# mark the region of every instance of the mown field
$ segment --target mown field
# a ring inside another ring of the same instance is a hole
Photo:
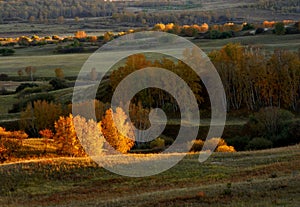
[[[17,71],[20,69],[24,69],[28,66],[32,66],[37,69],[35,75],[37,77],[55,77],[54,69],[59,68],[63,68],[65,76],[76,76],[85,62],[92,53],[70,54],[54,54],[55,45],[46,45],[44,46],[40,46],[16,49],[16,53],[14,56],[6,57],[0,57],[0,72],[12,76],[18,76]],[[196,44],[205,52],[209,52],[213,50],[219,49],[230,42],[239,43],[246,46],[249,45],[256,45],[270,52],[277,48],[286,49],[296,51],[299,49],[300,43],[299,44],[300,37],[299,33],[294,35],[285,35],[281,36],[273,35],[265,35],[249,36],[217,40],[209,40],[205,39],[197,40],[191,40]],[[109,55],[113,57],[113,54]]]
[[[14,163],[8,163],[0,165],[0,200],[1,206],[76,206],[179,206],[283,206],[300,206],[300,193],[299,189],[300,181],[300,145],[296,146],[260,151],[229,153],[214,153],[205,163],[198,163],[198,154],[189,154],[177,165],[164,173],[149,177],[141,178],[130,178],[113,174],[98,166],[88,158],[46,158],[38,160],[33,159]],[[37,145],[33,146],[34,141],[27,144],[27,150],[34,150]]]

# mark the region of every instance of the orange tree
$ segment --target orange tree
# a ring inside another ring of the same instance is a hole
[[[130,138],[134,137],[132,129],[132,125],[127,121],[127,116],[122,109],[118,107],[114,113],[112,109],[108,109],[102,121],[100,122],[101,130],[106,140],[113,148],[122,153],[125,153],[129,151],[134,145],[134,140]]]

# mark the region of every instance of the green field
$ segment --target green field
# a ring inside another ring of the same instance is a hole
[[[56,46],[50,45],[40,47],[35,47],[16,49],[16,53],[15,56],[5,57],[0,57],[0,72],[12,76],[17,76],[17,71],[20,69],[24,69],[28,66],[34,66],[37,70],[35,74],[36,77],[55,77],[54,69],[59,68],[63,68],[65,76],[76,76],[85,62],[92,53],[74,54],[52,54]],[[226,39],[218,40],[191,40],[196,44],[205,52],[208,52],[215,49],[219,49],[225,45],[231,42],[241,43],[243,45],[256,45],[270,52],[277,48],[281,48],[296,51],[300,48],[300,33],[295,35],[285,35],[281,36],[271,35],[267,35],[249,36]],[[108,58],[113,57],[113,54],[108,54]]]
[[[171,169],[161,174],[143,178],[132,178],[115,175],[100,167],[87,158],[58,158],[27,161],[0,165],[0,179],[1,183],[0,194],[0,202],[2,207],[25,206],[123,206],[254,206],[300,206],[300,193],[299,189],[300,181],[300,145],[295,146],[261,151],[230,153],[214,153],[205,163],[199,163],[197,159],[199,154],[189,154],[177,165]],[[33,139],[28,149],[37,141]]]

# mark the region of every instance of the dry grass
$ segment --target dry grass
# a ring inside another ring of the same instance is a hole
[[[119,206],[250,206],[298,206],[300,202],[299,196],[300,176],[300,145],[295,146],[261,151],[233,153],[214,153],[207,162],[200,164],[197,159],[199,154],[190,154],[176,166],[165,172],[154,176],[142,178],[132,178],[115,175],[99,167],[88,158],[62,158],[46,159],[0,165],[0,180],[2,184],[0,194],[0,200],[1,206]],[[41,143],[32,140],[38,149]],[[33,146],[33,143],[26,143]],[[160,155],[156,155],[159,160]]]

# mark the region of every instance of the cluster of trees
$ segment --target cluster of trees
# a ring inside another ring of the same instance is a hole
[[[193,92],[199,103],[203,103],[203,97],[200,95],[202,90],[202,86],[200,83],[200,79],[195,72],[191,72],[187,66],[182,61],[176,62],[168,58],[162,58],[160,61],[159,59],[153,62],[148,60],[144,54],[136,54],[128,57],[126,63],[121,67],[111,73],[110,78],[110,84],[113,91],[114,91],[122,79],[123,79],[128,75],[137,70],[147,67],[153,67],[164,68],[169,70],[176,74],[180,77],[186,82]],[[153,108],[160,107],[174,112],[179,110],[177,104],[176,100],[167,93],[159,89],[149,88],[142,91],[134,97],[133,103],[137,104],[142,101],[142,106],[146,108]],[[156,74],[149,73],[149,78],[157,78]],[[182,96],[181,91],[178,91],[178,96]],[[123,92],[126,93],[126,91]]]
[[[275,11],[280,11],[288,13],[298,13],[300,10],[299,11],[300,4],[298,0],[291,0],[287,1],[283,0],[261,0],[257,3],[255,4],[251,4],[247,7],[254,8],[263,9]]]
[[[299,109],[300,81],[300,58],[299,53],[278,49],[268,56],[264,51],[257,47],[243,47],[238,44],[228,44],[220,50],[211,52],[209,56],[219,73],[223,83],[227,97],[228,111],[233,110],[238,110],[245,107],[251,111],[270,106],[273,107],[275,106],[295,111]]]
[[[290,112],[286,110],[275,107],[267,107],[261,109],[257,112],[253,113],[250,117],[248,123],[244,127],[241,134],[237,136],[233,136],[226,139],[229,144],[234,146],[238,151],[247,150],[259,150],[274,147],[280,147],[292,145],[300,143],[300,120],[294,120],[294,115]]]
[[[222,80],[226,94],[228,111],[244,109],[245,108],[251,111],[256,111],[267,106],[275,107],[279,107],[294,111],[299,110],[300,82],[300,58],[299,53],[279,49],[270,54],[266,54],[265,51],[257,47],[244,47],[239,44],[231,44],[225,46],[220,50],[213,51],[209,53],[209,57],[215,66]],[[113,92],[121,80],[131,73],[145,67],[158,67],[167,69],[175,73],[185,80],[196,96],[198,103],[200,104],[207,100],[207,95],[202,86],[201,79],[194,73],[181,61],[176,61],[166,58],[154,61],[149,61],[142,53],[128,57],[125,65],[113,71],[110,77],[110,84]],[[178,110],[176,100],[172,99],[169,95],[158,89],[145,89],[135,96],[133,101],[136,105],[141,100],[144,107],[164,107],[170,104],[174,112]],[[187,52],[187,56],[192,55]]]
[[[235,19],[231,17],[231,13],[229,11],[224,15],[218,14],[214,12],[182,11],[171,12],[173,13],[164,12],[166,13],[159,12],[155,13],[145,12],[130,13],[132,12],[114,13],[112,17],[116,22],[125,22],[152,26],[159,22],[166,24],[172,22],[175,24],[189,25],[194,24],[201,24],[205,22],[210,23],[226,23]]]
[[[21,113],[20,128],[25,131],[33,137],[41,136],[49,139],[53,139],[57,146],[58,153],[73,156],[81,156],[85,155],[85,152],[81,145],[90,146],[89,153],[96,148],[100,150],[96,152],[91,152],[94,154],[99,153],[104,149],[109,150],[108,145],[104,143],[104,137],[107,142],[111,146],[120,152],[125,153],[129,151],[133,146],[135,141],[130,138],[134,138],[132,127],[129,123],[128,118],[121,108],[118,108],[114,111],[108,108],[108,105],[95,100],[95,107],[97,118],[101,120],[98,122],[91,120],[87,120],[84,118],[79,116],[73,117],[71,111],[72,106],[70,105],[63,110],[63,105],[50,102],[38,100],[28,104],[26,109]],[[98,143],[96,139],[102,139],[102,143],[103,145],[95,147],[93,145]],[[90,104],[88,103],[81,103],[77,106],[80,108],[84,107],[84,104]],[[81,131],[75,131],[75,125],[79,127]],[[79,142],[79,137],[81,138]]]

